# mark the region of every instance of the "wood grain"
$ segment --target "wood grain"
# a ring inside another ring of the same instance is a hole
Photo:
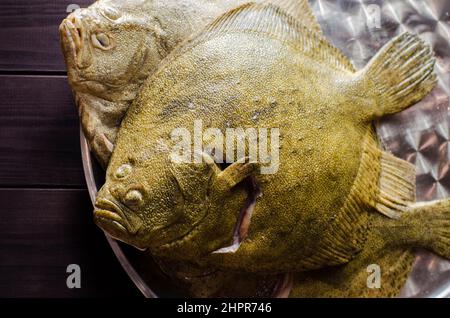
[[[60,49],[58,27],[61,22],[67,15],[67,8],[69,4],[76,4],[84,8],[95,1],[91,0],[42,0],[38,1],[22,0],[1,0],[0,5],[0,70],[65,71],[65,67]]]
[[[58,26],[67,14],[67,5],[74,4],[85,7],[95,0],[0,0],[0,121],[0,222],[0,297],[141,297],[140,293],[119,264],[100,229],[95,226],[92,220],[92,207],[86,188],[82,167],[79,140],[79,123],[71,92],[65,77],[65,67],[60,48]],[[68,289],[66,285],[67,274],[66,269],[68,264],[78,264],[81,268],[81,289]]]
[[[86,190],[56,189],[0,189],[0,201],[2,205],[0,211],[0,297],[113,297],[139,296],[139,292],[119,264],[100,229],[95,226],[92,220],[92,207]],[[69,264],[78,264],[81,268],[81,289],[68,289],[66,285],[67,274],[66,269]]]
[[[72,94],[65,77],[31,76],[0,76],[0,137],[0,186],[6,187],[11,186],[46,186],[57,187],[62,185],[73,187],[84,188],[85,184],[81,161],[79,141],[79,126],[77,112],[73,103]]]

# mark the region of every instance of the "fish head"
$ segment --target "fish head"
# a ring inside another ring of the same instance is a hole
[[[208,164],[186,164],[176,161],[172,155],[163,152],[150,156],[146,155],[129,157],[120,155],[121,149],[120,144],[112,156],[107,172],[105,184],[98,193],[95,205],[94,218],[96,224],[113,237],[137,248],[155,250],[162,246],[180,240],[191,232],[204,218],[208,209],[208,187],[211,180],[212,170]]]
[[[160,52],[162,32],[151,13],[146,13],[148,0],[136,0],[123,1],[113,0],[101,0],[86,8],[81,8],[74,11],[62,22],[59,28],[62,48],[67,68],[69,81],[72,87],[76,92],[85,93],[110,101],[125,100],[133,100],[142,82],[155,67],[160,60]]]
[[[87,8],[81,8],[74,11],[62,22],[59,29],[62,49],[67,68],[69,82],[74,94],[84,134],[91,149],[101,165],[106,169],[114,146],[116,136],[122,119],[131,103],[136,97],[144,80],[151,74],[169,49],[166,47],[168,35],[160,27],[161,23],[158,17],[159,12],[154,9],[154,0],[99,0]]]

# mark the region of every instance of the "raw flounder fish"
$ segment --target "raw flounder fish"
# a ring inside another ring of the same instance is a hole
[[[136,96],[143,81],[156,70],[158,64],[165,57],[182,41],[192,33],[199,30],[214,19],[231,9],[251,0],[101,0],[86,8],[77,10],[72,13],[61,23],[60,30],[62,48],[68,71],[68,76],[80,114],[82,128],[92,151],[103,167],[106,167],[113,149],[116,136],[120,123],[130,104]],[[307,5],[306,0],[272,0],[294,15],[301,13]]]
[[[423,247],[445,257],[450,257],[450,200],[415,203],[415,173],[412,165],[382,150],[374,132],[373,120],[409,107],[429,93],[435,85],[434,59],[430,48],[416,36],[406,33],[389,42],[363,70],[356,71],[348,60],[317,32],[299,22],[275,6],[251,4],[230,11],[172,53],[146,82],[122,123],[114,152],[107,171],[106,182],[98,194],[94,212],[96,223],[112,236],[165,259],[192,262],[201,267],[252,274],[274,274],[290,273],[291,296],[391,296],[397,294],[411,268],[412,248]],[[224,131],[229,127],[279,128],[279,170],[273,174],[261,174],[261,165],[254,162],[236,162],[227,166],[217,164],[208,152],[195,155],[202,158],[202,164],[180,162],[171,135],[174,129],[183,127],[193,134],[195,120],[202,120],[205,127],[216,127]],[[381,269],[381,289],[367,288],[367,266],[377,264]]]

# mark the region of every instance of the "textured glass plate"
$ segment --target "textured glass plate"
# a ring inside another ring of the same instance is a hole
[[[450,1],[446,0],[309,0],[314,12],[325,34],[331,42],[348,56],[357,68],[362,68],[388,40],[405,31],[410,31],[416,33],[433,46],[438,61],[436,69],[439,77],[438,87],[422,102],[399,114],[385,118],[378,124],[378,133],[385,148],[397,156],[416,165],[417,171],[417,201],[426,201],[441,198],[450,197],[450,153],[448,149],[449,135],[450,57]],[[182,296],[158,268],[148,255],[108,237],[110,245],[125,270],[136,285],[146,297]],[[450,262],[424,251],[418,251],[413,271],[401,293],[400,297],[450,297]],[[97,190],[103,184],[104,174],[90,154],[84,137],[81,133],[81,145],[85,174],[91,198],[94,201]]]

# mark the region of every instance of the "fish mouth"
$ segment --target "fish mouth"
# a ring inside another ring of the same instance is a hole
[[[84,24],[82,19],[77,17],[73,13],[61,22],[59,29],[63,50],[65,54],[66,60],[69,58],[73,60],[73,66],[79,69],[84,69],[88,67],[92,64],[92,56],[89,45],[89,40],[88,31]]]
[[[129,239],[136,235],[138,231],[142,226],[142,220],[137,216],[126,216],[123,208],[120,203],[117,203],[112,200],[104,198],[98,198],[95,204],[94,215],[94,222],[111,236],[116,239],[135,246],[140,249],[144,249],[143,247],[135,245],[133,241],[131,243]]]
[[[91,73],[90,67],[94,62],[90,44],[89,33],[82,19],[70,16],[63,20],[59,27],[60,40],[64,58],[69,76],[68,79],[72,87],[75,91],[88,94],[109,101],[115,101],[116,98],[114,94],[121,96],[125,85],[126,86],[129,84],[133,74],[130,74],[128,78],[119,81],[109,78],[105,78],[100,81],[95,77],[95,72]],[[126,101],[132,100],[129,97]]]
[[[96,209],[94,212],[95,218],[98,220],[102,220],[102,223],[106,222],[110,222],[114,225],[121,231],[127,233],[128,233],[128,231],[126,227],[123,223],[123,219],[117,214],[113,212],[106,210]]]
[[[107,199],[98,199],[95,204],[94,215],[96,221],[101,221],[101,223],[105,222],[105,221],[114,225],[123,232],[128,233],[128,228],[123,216],[121,208],[115,203]]]
[[[77,28],[74,23],[72,19],[68,18],[64,19],[60,25],[59,30],[62,37],[66,43],[70,45],[70,51],[74,57],[75,56],[79,50],[81,46],[81,42],[82,34],[80,28]]]
[[[94,222],[110,236],[117,240],[133,246],[140,250],[146,250],[154,246],[165,243],[161,243],[158,237],[165,237],[173,226],[179,222],[177,220],[146,232],[143,228],[143,223],[142,219],[131,211],[127,207],[113,199],[101,197],[96,200],[94,211]]]

